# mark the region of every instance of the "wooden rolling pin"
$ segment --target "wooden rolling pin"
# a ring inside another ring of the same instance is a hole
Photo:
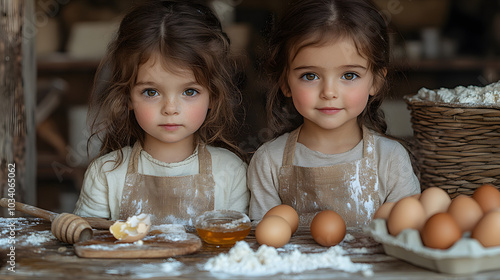
[[[19,202],[15,202],[15,210],[37,217],[42,218],[51,222],[51,229],[54,236],[61,241],[71,244],[81,241],[84,241],[92,238],[93,236],[92,228],[101,229],[108,229],[115,221],[92,217],[80,217],[74,214],[64,213],[60,214],[39,208]],[[8,208],[8,198],[0,198],[0,206]]]

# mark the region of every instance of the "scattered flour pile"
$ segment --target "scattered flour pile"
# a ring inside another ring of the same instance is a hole
[[[41,245],[41,244],[55,239],[55,238],[50,230],[44,230],[46,231],[31,232],[26,238],[25,242],[32,245],[37,246]]]
[[[47,242],[56,240],[50,230],[40,231],[27,232],[26,234],[20,234],[19,231],[26,231],[30,227],[36,225],[42,221],[41,219],[29,220],[23,217],[18,217],[8,218],[0,217],[0,248],[8,248],[12,246],[21,245],[25,246],[26,245],[40,246],[42,244]],[[11,226],[13,223],[15,227],[12,231]],[[9,236],[13,236],[15,239],[9,239]]]
[[[151,229],[152,231],[155,230],[161,231],[163,233],[154,235],[147,236],[142,240],[147,240],[155,238],[158,239],[158,238],[175,242],[178,241],[185,241],[193,237],[191,236],[193,235],[188,235],[185,230],[184,226],[181,224],[164,224],[160,225],[153,225]]]
[[[417,95],[412,98],[416,98],[435,102],[456,103],[491,105],[500,104],[500,81],[488,85],[484,87],[470,86],[467,87],[459,86],[453,89],[442,88],[437,90],[432,90],[425,88],[420,89]]]
[[[346,250],[339,246],[335,246],[322,253],[303,254],[297,250],[292,251],[291,253],[279,255],[275,248],[264,245],[260,246],[258,250],[254,252],[245,241],[240,241],[226,254],[221,254],[208,260],[203,269],[211,272],[238,275],[256,276],[271,275],[281,273],[288,274],[323,268],[329,268],[353,273],[357,272],[361,272],[366,276],[372,276],[373,272],[370,265],[353,263],[349,257],[344,255]]]

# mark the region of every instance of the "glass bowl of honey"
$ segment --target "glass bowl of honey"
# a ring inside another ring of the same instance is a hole
[[[243,213],[231,210],[216,210],[212,211],[208,211],[197,217],[195,223],[195,227],[198,234],[206,243],[218,245],[230,245],[234,244],[238,241],[243,240],[249,233],[251,229],[251,223],[249,217]]]

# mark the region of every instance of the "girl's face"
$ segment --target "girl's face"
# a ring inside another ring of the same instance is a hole
[[[369,96],[375,94],[374,77],[368,66],[368,61],[358,54],[356,47],[352,41],[347,39],[343,39],[324,44],[307,46],[300,49],[291,62],[287,78],[288,86],[284,85],[281,88],[285,95],[292,98],[294,106],[304,118],[304,127],[326,130],[359,129],[357,118],[365,108]]]
[[[206,117],[209,106],[209,90],[198,84],[191,70],[176,69],[180,71],[173,72],[168,69],[174,69],[177,65],[171,65],[166,69],[158,56],[152,56],[148,61],[139,67],[136,82],[132,87],[130,107],[134,112],[138,123],[145,132],[145,149],[150,152],[152,148],[162,148],[169,144],[179,144],[192,148],[194,143],[194,134],[202,125]]]

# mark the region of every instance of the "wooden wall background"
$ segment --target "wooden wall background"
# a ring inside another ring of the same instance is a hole
[[[34,204],[36,197],[36,153],[34,115],[36,99],[36,65],[34,47],[34,41],[36,34],[36,26],[34,18],[34,0],[0,0],[0,117],[0,197],[6,197],[13,193],[16,201]],[[8,180],[9,172],[9,164],[15,164],[15,176],[10,178],[15,178],[15,191],[9,190]],[[3,216],[7,216],[5,209],[2,209]]]

